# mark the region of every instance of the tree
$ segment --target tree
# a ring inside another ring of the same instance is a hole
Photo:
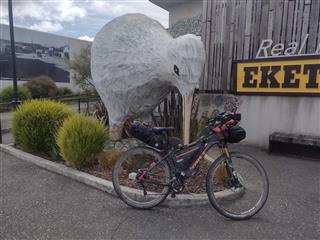
[[[73,59],[69,60],[68,65],[70,70],[72,70],[73,78],[75,82],[80,88],[86,92],[90,92],[94,91],[95,93],[95,88],[92,82],[91,69],[90,70],[91,60],[91,46],[88,46],[81,49],[79,54],[77,54],[73,55]]]

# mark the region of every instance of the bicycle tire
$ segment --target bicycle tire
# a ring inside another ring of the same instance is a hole
[[[241,161],[240,166],[246,161],[251,164],[247,165],[250,166],[257,170],[261,178],[261,194],[255,204],[244,211],[240,212],[230,211],[232,202],[234,202],[236,206],[241,205],[240,201],[242,201],[243,205],[248,204],[249,200],[244,198],[247,196],[253,196],[252,192],[254,193],[255,191],[251,189],[255,185],[259,185],[257,182],[244,184],[247,173],[245,171],[240,174],[237,172],[240,167],[235,167],[235,171],[240,181],[242,187],[238,188],[238,190],[234,190],[230,191],[231,188],[225,187],[226,190],[220,191],[213,191],[224,187],[215,187],[215,185],[222,185],[219,181],[224,178],[220,176],[222,175],[221,167],[220,170],[218,168],[225,165],[224,164],[227,159],[225,155],[221,156],[212,163],[208,171],[206,182],[206,188],[209,200],[212,205],[219,213],[225,217],[235,220],[241,220],[248,219],[255,215],[262,209],[266,202],[268,197],[269,189],[269,183],[267,175],[265,170],[258,160],[249,155],[237,152],[231,152],[230,155],[232,161],[234,165],[235,158],[239,158]],[[224,204],[230,208],[230,209],[222,205]],[[254,172],[251,169],[247,172]],[[218,177],[218,172],[221,175]],[[227,181],[223,180],[226,184]],[[216,176],[213,174],[217,174]]]
[[[170,191],[170,187],[165,185],[162,192],[156,197],[151,197],[150,201],[143,201],[142,196],[138,196],[139,189],[133,188],[128,189],[128,186],[120,186],[121,179],[120,181],[121,170],[123,173],[123,169],[121,167],[123,162],[131,156],[135,156],[138,154],[153,156],[159,162],[162,156],[156,151],[151,148],[147,147],[135,147],[128,150],[118,158],[115,164],[113,171],[113,177],[112,175],[114,189],[122,201],[128,205],[134,208],[143,209],[149,209],[154,207],[160,204],[165,200],[168,195]],[[171,179],[171,174],[169,164],[165,161],[160,161],[164,169],[165,179],[167,179],[167,183],[169,183],[169,179]],[[158,195],[151,192],[152,195]],[[140,161],[139,165],[140,163],[144,161]]]

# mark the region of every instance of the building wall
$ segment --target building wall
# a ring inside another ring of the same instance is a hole
[[[69,87],[75,91],[79,90],[75,85],[72,79],[72,75],[67,68],[66,61],[68,59],[61,55],[63,57],[51,57],[46,54],[44,49],[57,48],[61,48],[65,47],[65,50],[60,51],[59,54],[64,54],[71,59],[73,58],[74,54],[78,54],[81,48],[91,45],[91,42],[66,37],[17,27],[14,28],[16,47],[18,80],[18,84],[21,84],[29,80],[31,75],[33,75],[29,68],[34,68],[36,73],[38,70],[40,73],[43,66],[52,65],[49,69],[48,75],[53,72],[58,72],[58,74],[54,74],[57,85]],[[9,26],[0,24],[0,37],[1,45],[0,60],[9,59],[10,62],[12,58],[8,56],[9,52],[5,48],[10,46],[10,37]],[[8,85],[12,85],[12,80],[10,76],[8,78],[8,72],[11,73],[11,69],[8,63],[0,62],[1,66],[0,85],[0,89]],[[35,48],[41,48],[42,50],[41,58],[36,55]],[[22,53],[23,48],[28,48],[26,54]],[[19,65],[19,63],[23,63],[23,66]],[[25,68],[24,70],[20,69],[23,67]],[[60,75],[63,79],[59,79]],[[36,66],[38,62],[39,67]],[[29,75],[27,77],[22,75]]]
[[[210,117],[215,115],[220,112],[233,110],[235,106],[238,107],[237,113],[238,112],[242,114],[241,126],[244,127],[247,133],[247,137],[243,142],[243,143],[264,148],[268,148],[269,140],[269,135],[276,131],[288,133],[305,134],[320,136],[320,98],[310,97],[298,97],[264,96],[237,96],[230,94],[196,94],[194,103],[199,104],[198,113],[198,120],[203,115]]]
[[[273,45],[281,43],[287,48],[291,42],[297,42],[300,49],[301,43],[308,34],[308,39],[306,44],[301,50],[300,54],[308,54],[315,53],[320,45],[320,0],[249,0],[245,1],[231,0],[220,0],[218,1],[204,0],[203,22],[202,39],[204,43],[207,57],[203,77],[200,82],[200,90],[219,91],[224,90],[233,91],[232,70],[232,64],[234,60],[255,59],[261,42],[266,39],[273,39]]]
[[[168,29],[170,33],[174,38],[184,35],[189,34],[193,34],[197,36],[201,36],[202,24],[202,14],[193,17],[187,18],[186,18],[178,20],[175,24]]]
[[[232,65],[234,60],[255,60],[261,42],[265,39],[271,39],[274,45],[282,42],[286,49],[291,42],[296,42],[300,45],[308,34],[308,41],[298,54],[315,54],[320,43],[320,24],[319,20],[320,14],[320,1],[314,0],[266,0],[256,1],[252,0],[242,1],[229,0],[213,1],[205,1],[203,16],[204,21],[202,34],[207,56],[203,77],[200,82],[200,89],[208,91],[234,91],[232,76]],[[273,96],[234,96],[238,99],[239,110],[243,115],[242,125],[246,128],[248,135],[245,143],[267,148],[269,135],[276,131],[295,134],[308,134],[320,136],[320,96],[306,97],[301,95],[291,96]]]
[[[199,15],[202,14],[203,6],[203,1],[201,0],[190,0],[192,1],[187,1],[184,3],[175,4],[168,9],[169,13],[169,27],[171,27],[180,20],[188,18],[191,18]]]
[[[242,124],[247,131],[248,136],[246,142],[251,145],[255,145],[266,148],[268,147],[269,139],[269,135],[276,131],[285,133],[304,134],[318,136],[320,136],[320,98],[308,97],[299,97],[261,96],[240,96],[239,98],[241,103],[238,111],[243,114],[243,119]]]
[[[222,111],[231,110],[237,104],[238,112],[242,112],[242,126],[247,130],[247,137],[244,143],[261,147],[268,148],[269,136],[276,131],[287,133],[316,135],[320,137],[320,97],[288,96],[268,96],[238,95],[232,94],[234,89],[232,77],[232,64],[233,60],[255,59],[260,44],[263,39],[273,39],[273,45],[283,43],[286,47],[293,41],[301,43],[308,33],[308,41],[300,53],[305,54],[315,53],[320,43],[320,0],[249,0],[245,1],[231,0],[222,0],[216,1],[204,0],[202,33],[202,37],[206,50],[207,57],[203,77],[200,81],[200,90],[211,93],[196,94],[194,104],[199,104],[198,119],[204,114],[210,116]],[[186,3],[181,3],[170,10],[169,19],[171,28],[180,19],[191,19],[185,10],[190,6]],[[225,90],[231,94],[214,94]],[[176,30],[173,32],[185,34],[185,32]]]

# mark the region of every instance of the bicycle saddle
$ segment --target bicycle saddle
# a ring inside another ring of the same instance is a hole
[[[163,132],[167,132],[171,131],[175,129],[174,127],[153,127],[152,129],[155,134],[162,134]]]

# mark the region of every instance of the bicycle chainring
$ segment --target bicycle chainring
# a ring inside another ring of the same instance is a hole
[[[171,185],[172,187],[173,192],[176,193],[180,193],[184,190],[185,186],[184,184],[184,180],[180,178],[176,178],[172,183]]]

